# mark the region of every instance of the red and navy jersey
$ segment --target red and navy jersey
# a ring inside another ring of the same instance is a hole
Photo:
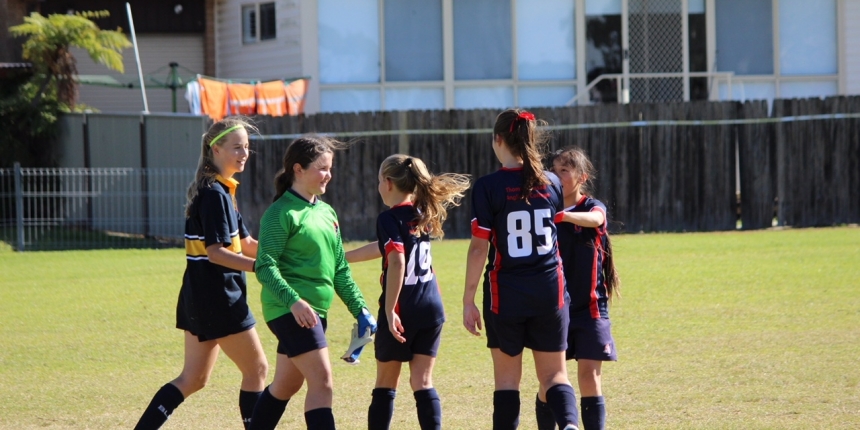
[[[593,318],[608,318],[608,295],[604,285],[603,272],[603,264],[605,257],[605,245],[608,238],[606,234],[607,214],[605,205],[598,200],[584,196],[574,205],[564,210],[568,212],[582,212],[601,211],[604,216],[604,223],[596,228],[583,227],[570,223],[564,222],[558,223],[558,237],[560,252],[564,266],[564,273],[570,298],[570,313],[587,313]]]
[[[411,202],[393,207],[379,215],[377,221],[377,236],[379,249],[383,256],[382,265],[383,272],[381,277],[382,293],[379,300],[380,310],[380,324],[387,323],[387,317],[384,312],[388,272],[388,254],[395,250],[405,255],[405,268],[401,291],[394,309],[401,319],[403,326],[412,329],[431,327],[443,323],[445,319],[444,310],[435,274],[433,270],[429,235],[425,232],[415,236],[416,211]]]
[[[567,297],[557,243],[557,229],[554,223],[554,215],[563,209],[563,200],[560,182],[554,174],[546,172],[551,184],[536,187],[527,200],[521,199],[522,169],[503,169],[480,178],[475,183],[472,190],[472,236],[490,241],[488,260],[484,276],[484,309],[500,315],[513,316],[535,316],[560,309]]]

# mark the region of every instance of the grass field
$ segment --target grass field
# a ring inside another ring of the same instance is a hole
[[[622,235],[614,238],[615,255],[623,281],[623,298],[614,304],[611,313],[620,361],[604,365],[604,391],[608,402],[608,429],[860,429],[860,227],[841,228],[699,234]],[[176,298],[184,265],[182,249],[15,253],[5,246],[0,249],[0,429],[98,429],[131,428],[156,389],[177,375],[182,365],[182,334],[173,327]],[[472,338],[462,327],[460,305],[467,241],[453,240],[433,243],[434,264],[441,283],[448,315],[434,381],[442,397],[445,429],[490,429],[492,393],[491,361],[483,339]],[[241,429],[237,406],[239,373],[223,353],[208,387],[186,400],[164,429]],[[362,429],[376,371],[371,352],[355,367],[335,362],[335,415],[340,429]],[[333,356],[341,355],[352,323],[342,304],[336,300],[328,327]],[[527,359],[522,391],[521,429],[534,429],[533,398],[536,389],[531,362]],[[392,429],[415,429],[414,402],[405,379],[402,383]],[[355,265],[353,271],[368,298],[378,296],[378,262]],[[304,428],[301,393],[290,403],[279,428]],[[271,364],[275,357],[276,340],[262,323],[258,327]],[[250,301],[259,319],[259,285],[251,276]]]

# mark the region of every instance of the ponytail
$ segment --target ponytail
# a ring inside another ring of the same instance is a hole
[[[508,109],[498,115],[494,128],[494,134],[501,137],[513,156],[521,158],[523,162],[523,180],[520,197],[528,202],[529,197],[534,189],[550,183],[543,169],[542,160],[542,152],[548,140],[548,134],[537,127],[546,125],[545,121],[536,119],[532,113],[518,109]]]
[[[614,260],[611,242],[608,233],[605,236],[604,256],[602,266],[603,278],[603,282],[606,289],[610,303],[614,297],[621,298],[621,282]]]
[[[470,185],[469,176],[460,174],[448,173],[437,175],[431,174],[421,159],[400,154],[395,154],[385,159],[380,168],[381,176],[390,179],[396,188],[400,191],[413,194],[413,204],[417,213],[415,234],[419,235],[426,231],[431,238],[444,238],[444,232],[442,226],[447,217],[447,209],[459,205],[462,197]]]

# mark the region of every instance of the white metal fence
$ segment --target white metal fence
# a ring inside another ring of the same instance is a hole
[[[194,176],[194,169],[158,168],[22,168],[17,164],[13,169],[0,169],[0,240],[10,243],[17,251],[40,250],[118,248],[149,248],[181,245],[184,231],[184,218],[185,190]]]

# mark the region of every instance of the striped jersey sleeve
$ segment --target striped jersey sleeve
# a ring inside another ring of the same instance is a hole
[[[283,277],[278,266],[279,255],[285,249],[286,243],[289,238],[289,227],[280,215],[280,211],[266,211],[261,220],[257,258],[255,266],[256,277],[263,287],[267,289],[288,309],[301,298]]]

